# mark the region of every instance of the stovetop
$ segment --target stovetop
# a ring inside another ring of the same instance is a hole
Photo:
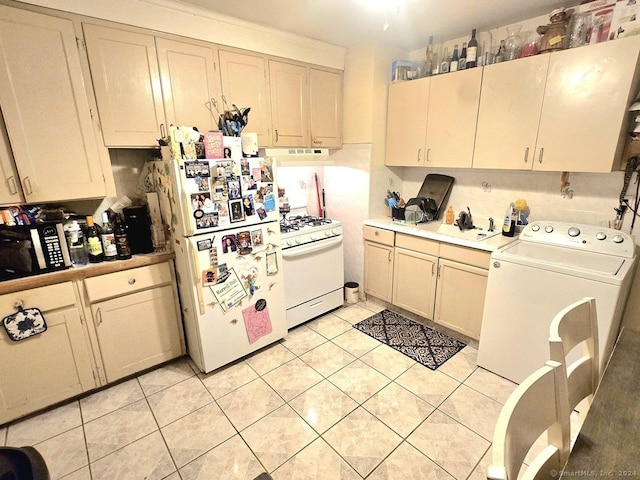
[[[288,248],[316,242],[338,236],[342,235],[342,229],[341,222],[335,220],[309,215],[301,215],[283,216],[280,222],[281,235],[283,240],[283,248]]]
[[[283,215],[283,217],[280,221],[280,227],[281,233],[295,232],[304,229],[326,225],[333,223],[333,220],[312,215],[295,215],[289,216]]]

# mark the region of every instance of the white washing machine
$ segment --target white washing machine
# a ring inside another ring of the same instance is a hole
[[[519,384],[531,373],[544,364],[549,357],[548,341],[550,324],[555,315],[566,306],[585,297],[595,297],[598,319],[600,363],[602,368],[608,359],[617,334],[633,276],[635,265],[635,244],[630,236],[617,230],[593,226],[549,221],[528,224],[516,241],[492,253],[478,352],[478,365]]]

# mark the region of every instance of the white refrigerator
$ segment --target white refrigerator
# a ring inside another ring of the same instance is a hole
[[[272,158],[242,157],[241,138],[223,136],[224,158],[174,159],[170,148],[163,148],[163,160],[152,163],[155,188],[158,193],[163,220],[169,229],[169,241],[175,253],[176,273],[183,317],[188,354],[201,371],[207,373],[285,337],[287,333],[283,283],[281,245],[277,204],[276,170]]]

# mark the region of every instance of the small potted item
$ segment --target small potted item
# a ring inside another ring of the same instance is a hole
[[[550,19],[551,23],[545,26],[539,26],[536,30],[538,34],[542,35],[540,46],[540,53],[550,52],[553,51],[565,49],[568,24],[568,17],[564,8],[560,8],[551,12]]]

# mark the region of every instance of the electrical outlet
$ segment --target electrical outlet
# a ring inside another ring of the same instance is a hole
[[[388,184],[390,188],[393,188],[394,186],[394,179],[391,177],[389,177],[388,180]]]
[[[302,180],[299,183],[299,184],[300,189],[304,189],[303,190],[307,188],[306,182]]]

